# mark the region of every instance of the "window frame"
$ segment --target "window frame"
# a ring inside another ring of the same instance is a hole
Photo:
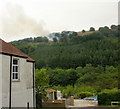
[[[11,77],[12,81],[19,81],[20,80],[19,69],[19,59],[17,58],[13,58],[12,60],[12,73]],[[17,64],[14,64],[13,61],[16,60],[17,60]],[[13,76],[14,76],[14,77],[13,78]]]

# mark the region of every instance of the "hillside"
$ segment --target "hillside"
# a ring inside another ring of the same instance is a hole
[[[79,32],[79,36],[77,32],[69,31],[64,31],[60,33],[51,33],[50,38],[54,40],[51,43],[47,37],[45,37],[27,38],[22,40],[11,42],[13,45],[17,47],[25,53],[26,53],[30,56],[36,60],[36,88],[39,87],[52,87],[58,90],[61,90],[64,96],[67,96],[74,95],[78,97],[81,97],[82,95],[87,96],[95,95],[96,94],[102,90],[107,89],[112,90],[110,89],[118,88],[118,79],[119,57],[118,52],[119,54],[118,33],[118,26],[111,26],[111,30],[107,27],[103,27],[101,28],[97,31],[92,31],[84,33],[85,34]]]
[[[77,32],[79,36],[89,35],[96,31],[85,31],[85,32]],[[97,32],[97,31],[96,32]]]
[[[78,34],[76,32],[72,32],[66,31],[60,33],[56,33],[53,38],[53,42],[49,42],[47,38],[48,37],[39,37],[32,39],[34,38],[27,38],[19,41],[11,42],[14,45],[24,52],[26,53],[36,60],[36,68],[48,67],[55,68],[65,68],[63,69],[71,68],[75,68],[79,66],[80,66],[84,67],[87,64],[93,64],[91,65],[96,66],[100,65],[103,66],[110,65],[117,66],[118,64],[118,36],[117,29],[110,29],[106,27],[104,27],[99,30],[100,31],[96,31],[84,32],[87,34],[81,37],[80,34],[81,34],[79,31],[79,37]]]

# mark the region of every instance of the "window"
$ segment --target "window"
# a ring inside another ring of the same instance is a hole
[[[19,77],[18,72],[19,72],[18,69],[19,71],[18,66],[18,59],[13,59],[12,68],[12,80],[18,80],[19,79],[18,75]]]

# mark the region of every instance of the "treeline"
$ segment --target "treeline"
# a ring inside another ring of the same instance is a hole
[[[58,68],[54,69],[48,68],[43,68],[39,70],[38,68],[36,71],[36,86],[37,90],[39,87],[52,87],[58,90],[61,90],[64,96],[67,96],[74,95],[77,97],[79,97],[84,91],[84,94],[90,94],[90,96],[93,96],[93,94],[96,94],[100,92],[105,89],[110,89],[118,88],[118,72],[117,67],[109,66],[104,67],[100,66],[95,67],[90,64],[88,64],[84,67],[80,67],[82,66],[75,68],[77,69],[70,68],[72,69],[62,69]]]
[[[25,38],[21,40],[18,40],[18,42],[30,42],[34,43],[43,42],[48,42],[48,38],[44,36],[45,37],[40,36],[38,37],[33,37],[35,38],[29,37],[31,38]]]
[[[91,64],[96,67],[99,65],[104,67],[107,66],[117,66],[118,64],[119,57],[118,52],[119,52],[118,47],[119,49],[118,38],[118,27],[120,26],[112,26],[111,25],[112,29],[110,29],[107,27],[103,27],[99,28],[99,31],[95,31],[92,33],[87,35],[81,36],[79,36],[75,33],[73,32],[71,33],[75,35],[73,36],[65,35],[69,33],[70,32],[63,32],[64,34],[63,38],[62,36],[59,42],[47,43],[30,43],[22,41],[17,41],[11,43],[21,50],[25,53],[26,53],[30,56],[36,60],[36,68],[38,68],[39,69],[44,67],[49,68],[63,68],[61,69],[78,68],[76,67],[81,66],[83,67],[87,65],[85,64]]]
[[[49,35],[49,38],[52,38],[54,42],[63,42],[68,43],[71,42],[69,43],[74,42],[72,41],[77,39],[78,38],[72,39],[75,37],[83,36],[85,33],[85,35],[89,35],[91,33],[95,32],[95,28],[94,27],[90,27],[89,31],[87,31],[83,29],[82,32],[67,31],[63,31],[60,33],[53,33]],[[96,31],[98,32],[99,30],[100,34],[99,36],[109,36],[107,37],[111,36],[115,36],[113,35],[118,36],[118,29],[120,29],[120,25],[116,26],[118,25],[111,25],[111,27],[110,28],[106,26],[105,27],[101,27]],[[97,35],[96,33],[95,35]],[[82,34],[79,34],[80,33]]]
[[[94,27],[90,27],[89,31],[85,31],[84,28],[81,32],[81,34],[78,33],[80,32],[70,31],[65,31],[54,33],[52,33],[47,36],[40,36],[32,38],[33,37],[22,39],[23,40],[19,40],[17,41],[28,42],[34,42],[32,43],[41,42],[49,42],[49,39],[54,42],[66,42],[72,38],[76,36],[83,36],[85,32],[87,34],[89,35],[89,32],[95,32],[95,28]],[[111,25],[111,27],[110,28],[106,26],[105,27],[101,27],[97,30],[99,31],[103,34],[101,35],[109,36],[113,36],[118,33],[117,32],[117,31],[120,27],[120,25],[116,26],[117,25]],[[83,32],[83,35],[82,34]]]

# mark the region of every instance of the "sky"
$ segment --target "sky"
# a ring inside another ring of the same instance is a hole
[[[26,37],[45,36],[53,32],[70,31],[76,31],[76,32],[84,30],[88,31],[90,27],[94,27],[96,30],[100,27],[106,26],[110,27],[110,25],[114,24],[118,25],[118,1],[120,0],[0,0],[0,38],[1,38],[6,41],[11,41],[26,38]]]

